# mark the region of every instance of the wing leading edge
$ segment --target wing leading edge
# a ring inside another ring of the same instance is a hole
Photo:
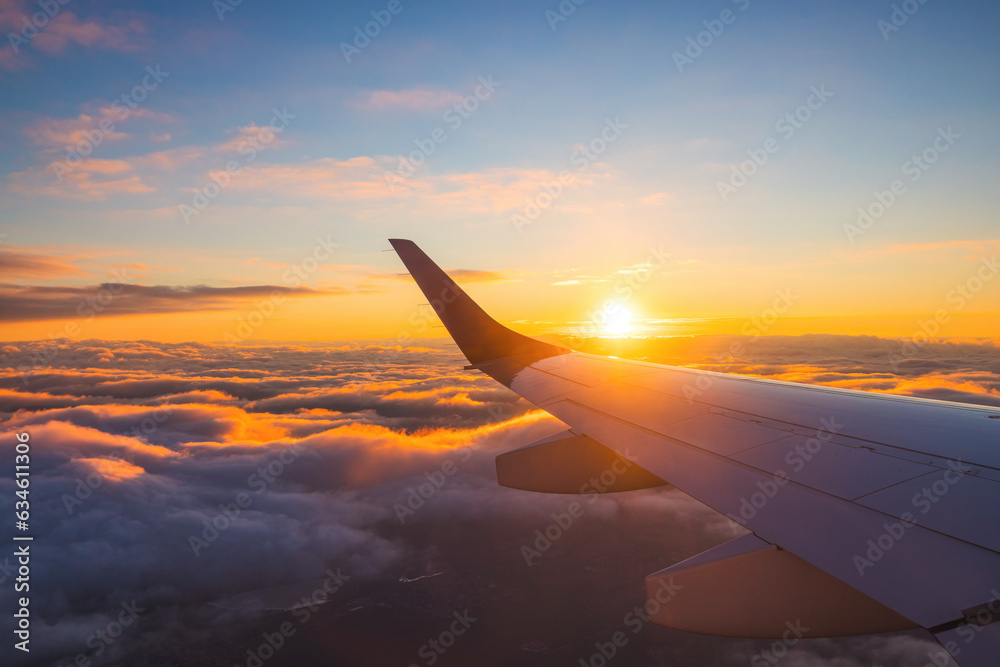
[[[1000,410],[741,377],[582,354],[519,334],[494,321],[410,240],[389,240],[471,364],[572,427],[572,431],[498,456],[498,481],[516,488],[560,493],[575,492],[577,481],[621,469],[621,482],[606,491],[646,488],[667,482],[746,527],[751,533],[646,578],[650,601],[672,581],[680,589],[653,619],[666,626],[708,634],[750,637],[780,637],[792,627],[805,627],[810,637],[864,634],[914,628],[928,629],[942,645],[941,655],[929,655],[930,664],[947,664],[946,652],[967,667],[994,665],[1000,646],[1000,568]]]

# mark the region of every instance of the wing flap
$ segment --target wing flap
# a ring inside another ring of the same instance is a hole
[[[636,464],[627,454],[620,455],[587,436],[567,431],[500,455],[496,459],[498,483],[506,487],[539,492],[566,494],[586,494],[628,491],[650,488],[665,485],[665,481]]]
[[[917,624],[787,551],[748,534],[649,576],[646,580],[648,604],[653,622],[675,629],[703,634],[752,638],[809,637],[830,637],[887,632],[917,628]],[[673,593],[666,602],[661,603],[665,589]]]

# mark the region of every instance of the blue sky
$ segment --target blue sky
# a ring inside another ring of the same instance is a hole
[[[975,266],[976,254],[996,249],[998,63],[998,9],[970,2],[913,1],[906,22],[890,33],[894,4],[854,2],[583,3],[557,24],[558,2],[486,4],[402,2],[388,24],[347,63],[342,50],[387,2],[277,4],[246,0],[218,17],[219,3],[69,3],[17,54],[7,42],[0,58],[0,78],[9,94],[0,99],[4,194],[0,208],[8,250],[72,258],[81,272],[34,282],[93,284],[115,262],[141,265],[149,284],[241,285],[274,282],[261,263],[294,264],[321,234],[333,234],[341,245],[337,265],[320,270],[311,284],[354,289],[398,268],[383,239],[390,236],[413,237],[446,267],[509,271],[539,299],[525,315],[538,319],[546,302],[587,304],[601,297],[551,289],[565,270],[594,278],[641,262],[649,247],[667,243],[677,259],[705,268],[694,280],[660,284],[646,293],[645,312],[669,299],[707,304],[691,315],[724,315],[791,279],[809,289],[846,275],[846,293],[896,289],[901,279],[915,293],[941,292]],[[169,73],[63,183],[45,168],[66,155],[63,139],[97,124],[102,109],[143,81],[148,66]],[[959,138],[864,235],[851,241],[843,229],[902,173],[903,164],[948,128]],[[384,177],[439,127],[447,139],[392,193]],[[241,170],[205,210],[186,221],[180,210],[234,157]],[[723,199],[719,185],[771,137],[779,148],[737,190]],[[294,117],[248,161],[233,152],[271,120],[276,108]],[[448,126],[448,107],[474,93],[481,77],[500,83],[457,128]],[[775,124],[807,102],[814,88],[832,93],[790,137],[777,132]],[[625,128],[593,161],[573,162],[580,146],[594,141],[609,121]],[[32,3],[4,0],[0,17],[5,32],[17,29]],[[849,305],[829,289],[810,306],[810,315],[844,314]],[[576,180],[549,204],[542,191],[564,169]],[[511,221],[533,201],[547,204],[539,217],[519,232]],[[707,46],[679,72],[675,56],[700,35]],[[898,311],[919,314],[935,306],[908,294]],[[755,289],[724,287],[744,279],[739,266],[751,267]],[[910,253],[916,247],[921,255],[894,263],[868,255]],[[495,284],[502,305],[517,297]],[[857,308],[867,315],[880,307],[870,302]]]

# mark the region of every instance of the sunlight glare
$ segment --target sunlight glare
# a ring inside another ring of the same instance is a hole
[[[632,323],[633,319],[633,314],[628,308],[621,304],[617,303],[607,309],[605,313],[606,316],[603,328],[606,334],[614,336],[619,336],[626,335],[632,332],[634,328]]]

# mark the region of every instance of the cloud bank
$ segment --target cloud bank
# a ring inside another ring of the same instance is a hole
[[[493,459],[497,454],[562,430],[564,426],[481,374],[462,370],[463,358],[434,344],[408,348],[359,343],[244,347],[197,343],[83,341],[75,344],[13,343],[0,348],[0,409],[3,451],[12,452],[15,432],[31,436],[33,664],[68,665],[81,654],[93,664],[252,664],[267,636],[287,621],[292,631],[266,664],[425,664],[420,648],[464,611],[478,619],[440,664],[574,664],[588,658],[608,628],[624,627],[630,609],[642,602],[644,576],[735,536],[729,522],[670,487],[589,500],[516,491],[496,486]],[[694,365],[739,364],[744,372],[837,384],[852,383],[902,393],[995,398],[997,350],[980,343],[951,344],[936,351],[949,356],[918,360],[899,376],[886,371],[872,341],[839,338],[761,339],[739,360],[718,361],[713,355],[730,341],[716,338],[657,344],[658,354]],[[621,664],[744,665],[770,644],[689,635],[643,625],[622,652]],[[935,646],[917,633],[883,637],[803,641],[783,659],[787,665],[910,665]],[[538,536],[575,500],[583,503],[584,514],[546,547]],[[0,511],[13,511],[14,485],[8,475],[0,480]],[[10,577],[11,549],[0,555],[0,577]],[[12,609],[12,586],[3,585],[0,602]],[[541,550],[530,566],[523,555],[526,544]],[[966,384],[934,387],[942,379]]]

